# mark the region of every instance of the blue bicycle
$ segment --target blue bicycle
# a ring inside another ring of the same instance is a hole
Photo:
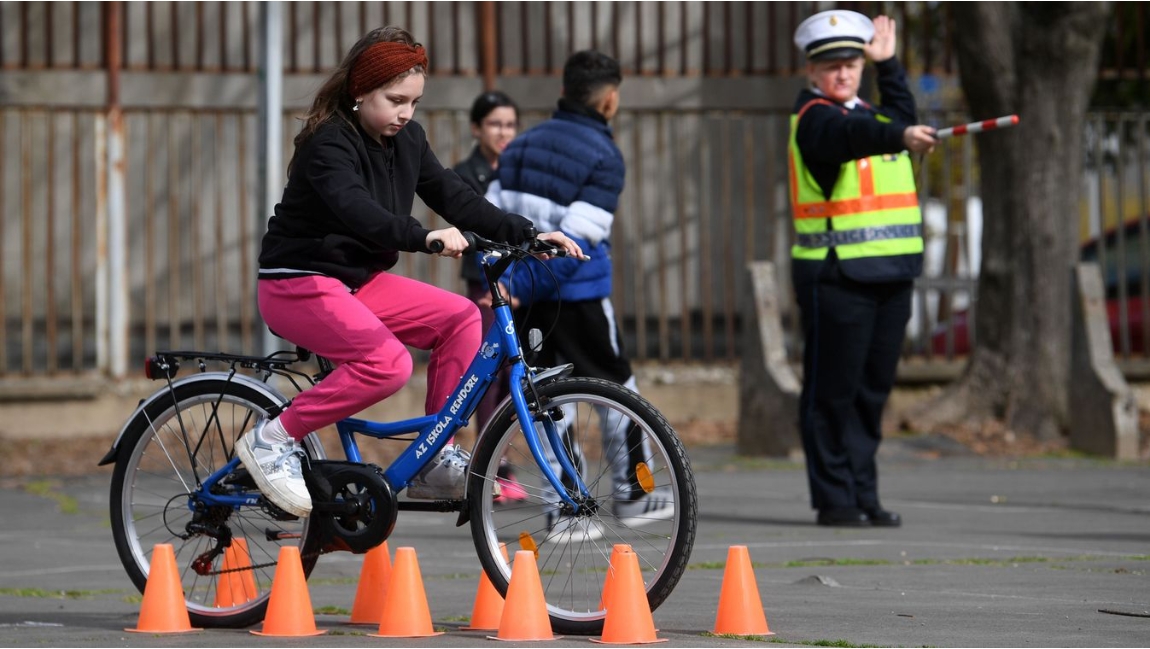
[[[629,544],[639,557],[652,610],[665,601],[686,568],[696,533],[696,491],[687,455],[673,428],[647,400],[617,383],[570,376],[572,367],[532,368],[526,363],[508,301],[497,291],[493,298],[494,322],[452,396],[437,414],[389,423],[347,418],[336,425],[344,460],[329,460],[315,432],[304,438],[304,474],[314,503],[309,518],[294,517],[265,499],[234,453],[234,444],[261,417],[274,417],[291,402],[268,381],[273,376],[284,377],[298,390],[323,379],[333,367],[317,356],[318,372],[304,370],[311,354],[303,348],[262,357],[188,351],[161,351],[147,361],[147,375],[166,384],[138,405],[100,465],[115,463],[110,498],[114,542],[128,574],[142,593],[148,576],[151,552],[158,542],[174,545],[191,622],[202,627],[245,627],[263,620],[280,545],[299,545],[306,575],[321,555],[334,551],[364,552],[388,539],[401,509],[457,513],[459,525],[469,522],[480,562],[495,587],[505,595],[512,568],[499,548],[535,550],[553,626],[559,633],[594,634],[602,631],[601,589],[614,544]],[[398,497],[468,421],[504,366],[510,369],[510,394],[475,440],[463,495],[453,500],[421,501]],[[515,247],[473,237],[474,245],[492,287],[510,266],[541,253],[556,255],[563,252],[538,239]],[[386,469],[363,463],[357,437],[408,439],[408,445]],[[181,361],[193,363],[199,372],[176,379]],[[536,346],[541,335],[533,329],[528,340]],[[222,364],[223,370],[209,371],[208,364]]]

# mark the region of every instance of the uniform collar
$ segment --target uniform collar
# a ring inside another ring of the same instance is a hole
[[[857,96],[840,104],[848,109],[852,110],[858,106],[861,100]],[[810,86],[809,89],[812,93],[825,98],[829,98],[820,90],[814,86]]]

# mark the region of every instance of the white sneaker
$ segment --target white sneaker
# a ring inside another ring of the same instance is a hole
[[[546,514],[548,530],[547,536],[544,542],[565,543],[576,543],[593,541],[602,539],[604,535],[603,529],[599,523],[591,518],[579,516],[561,515],[553,509]]]
[[[235,447],[236,454],[253,478],[263,494],[277,506],[289,513],[301,517],[308,516],[312,508],[312,501],[301,471],[301,458],[305,457],[302,446],[292,438],[278,439],[276,435],[265,434],[266,419],[260,419],[254,428],[238,440]]]
[[[413,480],[406,492],[410,498],[437,500],[457,500],[463,497],[470,459],[470,454],[458,445],[443,448],[435,462],[424,468]]]
[[[633,527],[637,527],[657,521],[673,519],[675,512],[674,498],[669,487],[661,487],[634,500],[626,500],[616,501],[613,506],[613,510],[620,523]]]

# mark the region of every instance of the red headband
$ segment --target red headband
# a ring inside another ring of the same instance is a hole
[[[423,46],[411,46],[397,42],[385,41],[373,44],[360,54],[353,65],[349,78],[348,91],[353,100],[358,96],[381,86],[414,67],[422,66],[426,69],[429,64]]]

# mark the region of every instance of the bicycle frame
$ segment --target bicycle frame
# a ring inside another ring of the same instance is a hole
[[[462,379],[439,412],[432,415],[385,423],[353,418],[345,419],[335,424],[347,461],[362,463],[356,434],[381,439],[416,433],[417,437],[384,471],[385,478],[397,492],[410,485],[413,478],[429,463],[454,435],[467,425],[478,404],[498,374],[504,360],[510,361],[510,397],[530,451],[541,471],[563,501],[577,511],[581,504],[571,497],[552,467],[535,426],[525,426],[522,422],[540,421],[561,470],[571,478],[583,499],[590,499],[590,491],[570,459],[557,428],[549,417],[533,417],[523,388],[534,378],[523,359],[510,304],[498,289],[498,278],[513,260],[497,250],[480,253],[484,270],[492,287],[494,321]],[[199,492],[205,503],[235,506],[255,504],[258,496],[243,497],[211,494],[209,488],[238,467],[239,459],[234,458],[205,480]]]

